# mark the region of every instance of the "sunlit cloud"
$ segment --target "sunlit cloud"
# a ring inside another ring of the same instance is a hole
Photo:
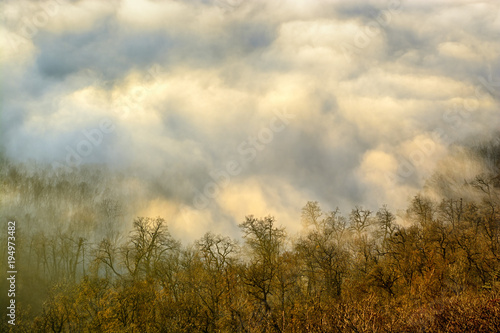
[[[208,230],[233,233],[246,214],[263,215],[272,214],[292,232],[300,225],[298,211],[307,200],[318,200],[328,209],[339,207],[347,213],[355,204],[365,203],[373,210],[386,203],[397,209],[422,187],[454,147],[494,136],[499,127],[499,5],[493,2],[457,1],[424,2],[420,1],[243,1],[239,2],[205,1],[49,1],[9,1],[3,2],[0,28],[2,85],[3,96],[0,121],[2,147],[10,160],[65,164],[70,150],[85,149],[86,133],[100,127],[103,120],[111,123],[114,131],[104,134],[87,156],[82,155],[79,165],[98,163],[124,173],[143,202],[137,202],[136,214],[169,217],[174,233],[193,239]],[[244,149],[252,160],[240,163],[241,169],[201,210],[196,205],[197,195],[214,180],[212,174],[227,167],[227,162],[244,159]],[[277,123],[276,113],[289,115]]]

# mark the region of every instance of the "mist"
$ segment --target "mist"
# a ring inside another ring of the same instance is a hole
[[[300,208],[311,199],[322,203],[326,211],[337,207],[346,212],[359,203],[374,211],[385,204],[397,211],[429,183],[429,178],[463,159],[458,152],[478,142],[490,142],[498,136],[500,66],[498,32],[500,28],[500,13],[498,2],[411,2],[263,1],[50,1],[6,1],[1,4],[2,21],[0,37],[4,46],[0,63],[2,78],[2,104],[0,116],[0,140],[3,157],[12,163],[45,165],[54,172],[70,174],[86,167],[107,170],[116,187],[126,192],[127,222],[135,216],[164,216],[174,235],[192,241],[208,231],[230,235],[238,233],[237,224],[250,214],[274,216],[293,233],[300,229]],[[474,164],[475,171],[486,167]]]

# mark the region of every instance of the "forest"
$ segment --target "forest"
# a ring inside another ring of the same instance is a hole
[[[129,198],[116,185],[122,178],[96,166],[84,166],[72,172],[57,171],[41,165],[18,164],[3,159],[0,164],[0,211],[3,229],[7,231],[6,222],[16,220],[17,305],[16,326],[8,325],[6,319],[0,322],[2,332],[336,332],[500,332],[500,326],[500,145],[475,148],[473,157],[494,166],[490,171],[462,181],[453,187],[446,175],[434,175],[428,183],[440,188],[440,197],[416,193],[402,212],[392,212],[385,205],[373,211],[358,205],[348,212],[322,210],[320,202],[306,202],[296,223],[302,223],[302,233],[291,236],[273,216],[247,216],[239,223],[240,239],[209,232],[195,242],[187,244],[173,237],[164,218],[140,216],[129,219],[125,213]],[[1,233],[1,267],[7,267],[6,231]],[[2,318],[6,318],[7,298],[1,297]],[[2,293],[8,289],[8,279],[0,282]]]

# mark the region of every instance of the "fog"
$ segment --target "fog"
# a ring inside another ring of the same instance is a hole
[[[252,1],[248,0],[186,1],[50,1],[5,1],[0,4],[1,78],[0,144],[4,156],[14,163],[38,163],[67,173],[90,164],[110,171],[128,194],[129,216],[163,216],[175,236],[194,240],[209,230],[233,236],[246,215],[272,215],[292,233],[300,229],[300,208],[309,200],[319,201],[326,211],[338,207],[345,213],[359,203],[373,210],[385,204],[394,211],[405,206],[411,197],[428,187],[434,174],[449,174],[468,157],[466,148],[496,139],[499,127],[500,69],[500,5],[493,1],[389,1]],[[468,166],[471,175],[489,168],[478,159]]]

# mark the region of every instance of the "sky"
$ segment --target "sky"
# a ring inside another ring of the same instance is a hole
[[[211,0],[157,1],[148,0],[12,1],[0,1],[0,63],[1,87],[0,140],[3,153],[13,161],[46,163],[56,169],[72,170],[87,164],[98,164],[125,174],[124,186],[143,199],[136,215],[166,217],[173,235],[193,239],[208,231],[233,235],[246,215],[265,216],[272,214],[291,234],[300,230],[300,209],[309,201],[318,201],[325,211],[337,207],[346,215],[356,204],[375,210],[385,204],[394,211],[406,206],[410,198],[420,191],[437,168],[455,171],[462,159],[452,160],[461,146],[498,137],[500,89],[500,1],[467,1]]]

